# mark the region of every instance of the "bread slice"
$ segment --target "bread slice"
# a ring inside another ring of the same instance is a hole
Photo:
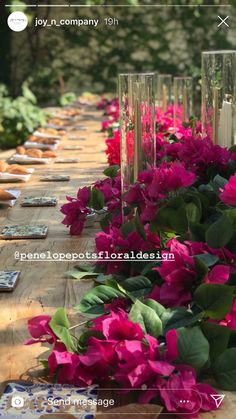
[[[16,199],[16,197],[10,193],[2,189],[0,189],[0,201],[7,201],[11,200]]]

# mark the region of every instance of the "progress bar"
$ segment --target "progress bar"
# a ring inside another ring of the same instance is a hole
[[[212,8],[217,7],[215,8],[224,7],[229,7],[233,6],[228,4],[212,5],[201,5],[197,4],[185,5],[176,4],[168,5],[164,5],[158,4],[152,5],[148,4],[144,5],[139,4],[135,5],[112,5],[114,4],[107,5],[109,4],[104,5],[86,4],[66,4],[62,5],[34,4],[6,4],[5,7],[14,7],[18,8],[23,7],[23,8],[28,7],[35,7],[35,8],[39,7],[54,8],[59,7],[63,8],[78,7],[101,7],[106,8],[110,7],[115,8],[131,8],[138,7],[142,8],[143,7],[148,8],[146,7],[153,8],[160,8],[167,7],[172,8],[178,6],[178,7],[187,8],[191,8],[196,7],[203,8],[210,7]]]

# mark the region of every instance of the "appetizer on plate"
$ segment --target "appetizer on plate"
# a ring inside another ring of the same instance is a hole
[[[64,130],[57,131],[59,130],[52,128],[46,128],[40,127],[42,128],[38,128],[37,131],[38,132],[42,134],[48,135],[49,137],[51,136],[55,137],[53,136],[62,136],[66,134],[66,131]]]
[[[60,119],[56,118],[51,118],[53,119],[49,119],[47,122],[47,124],[51,125],[60,126],[62,127],[66,125],[66,122]]]
[[[3,173],[15,174],[26,175],[31,173],[31,171],[30,170],[25,168],[20,165],[16,164],[9,165],[5,162],[4,161],[0,161],[0,172]]]
[[[14,189],[10,189],[4,190],[5,189],[0,189],[0,205],[3,206],[10,206],[10,207],[14,206],[18,197],[20,196],[21,192],[22,191]]]
[[[6,202],[5,201],[15,200],[16,198],[16,196],[6,190],[0,189],[0,201]]]
[[[58,140],[54,139],[49,137],[50,138],[40,138],[36,136],[32,135],[27,139],[27,142],[31,142],[36,143],[47,145],[54,145],[58,144]]]
[[[35,148],[31,148],[27,149],[21,146],[18,146],[16,149],[16,154],[18,155],[31,157],[38,158],[53,158],[57,156],[54,152],[49,150],[45,151]]]

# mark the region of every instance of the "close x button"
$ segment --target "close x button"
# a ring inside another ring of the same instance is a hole
[[[220,21],[218,25],[218,27],[219,27],[226,25],[224,26],[229,27],[229,25],[227,21],[229,18],[229,16],[223,17],[222,17],[218,15],[218,18]]]

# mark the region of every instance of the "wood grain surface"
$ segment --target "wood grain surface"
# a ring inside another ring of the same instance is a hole
[[[13,293],[0,293],[0,311],[1,315],[0,330],[0,381],[24,379],[29,380],[38,380],[37,375],[39,367],[39,358],[47,348],[39,345],[24,346],[24,341],[29,338],[27,327],[27,322],[31,317],[42,314],[53,314],[58,307],[64,307],[68,312],[72,321],[78,323],[78,316],[73,309],[87,290],[91,287],[92,282],[76,282],[65,277],[64,272],[72,267],[75,263],[70,261],[58,262],[20,261],[15,259],[15,252],[26,253],[44,252],[48,250],[55,253],[84,252],[94,249],[94,238],[97,226],[86,228],[80,237],[70,237],[67,228],[61,224],[62,216],[59,210],[67,195],[75,196],[77,189],[90,184],[103,176],[102,172],[106,166],[104,135],[100,131],[102,115],[98,111],[86,110],[75,125],[85,125],[87,129],[82,131],[72,126],[69,134],[77,139],[64,139],[60,145],[80,145],[84,150],[58,150],[58,157],[79,158],[81,162],[69,164],[54,163],[49,165],[38,165],[32,166],[36,169],[28,183],[12,183],[1,185],[5,188],[15,188],[21,190],[21,196],[14,207],[6,209],[0,208],[0,226],[19,224],[45,224],[49,226],[49,233],[47,239],[0,241],[0,269],[19,270],[21,274],[20,280]],[[236,419],[236,395],[225,391],[226,396],[224,406],[217,411],[200,415],[200,419]],[[20,202],[23,197],[30,195],[56,196],[59,204],[55,207],[26,208],[20,206]],[[70,182],[41,182],[40,178],[47,174],[61,174],[70,175]],[[13,150],[0,153],[0,160],[5,159],[13,154]],[[120,417],[115,412],[103,417]],[[169,419],[176,416],[162,414],[158,417],[165,417]],[[140,411],[140,417],[144,417],[143,411]],[[86,140],[80,138],[86,137]]]
[[[0,310],[1,314],[0,331],[0,357],[1,361],[0,374],[0,381],[23,378],[28,379],[39,363],[37,359],[46,348],[39,345],[24,346],[23,342],[30,337],[27,330],[27,321],[33,316],[41,314],[54,314],[56,307],[65,307],[77,322],[78,318],[73,309],[86,291],[91,286],[91,282],[77,282],[65,277],[64,272],[70,269],[76,263],[68,261],[60,262],[21,261],[15,259],[15,252],[24,253],[38,253],[49,251],[56,253],[64,253],[83,252],[94,249],[94,237],[96,228],[86,228],[80,237],[70,237],[67,228],[61,224],[63,216],[60,212],[61,205],[66,202],[66,195],[76,196],[78,188],[88,185],[102,177],[102,172],[106,165],[104,134],[100,133],[101,123],[101,113],[89,110],[80,117],[81,121],[74,123],[76,125],[86,125],[86,131],[74,130],[73,125],[67,135],[76,136],[77,140],[64,139],[60,145],[81,145],[84,150],[67,150],[59,149],[57,153],[59,157],[79,158],[81,162],[69,164],[55,163],[47,165],[35,165],[35,171],[28,183],[4,183],[0,187],[21,189],[21,195],[16,204],[13,208],[0,208],[0,226],[19,224],[45,224],[50,227],[47,239],[0,241],[0,269],[18,270],[22,272],[19,282],[13,293],[0,293]],[[46,196],[55,196],[58,200],[58,205],[54,207],[21,207],[20,203],[22,198],[29,195]],[[45,174],[63,174],[70,175],[71,179],[69,182],[43,182],[39,179]],[[13,150],[0,153],[0,159],[4,160],[13,154]],[[79,139],[86,136],[86,140]]]

